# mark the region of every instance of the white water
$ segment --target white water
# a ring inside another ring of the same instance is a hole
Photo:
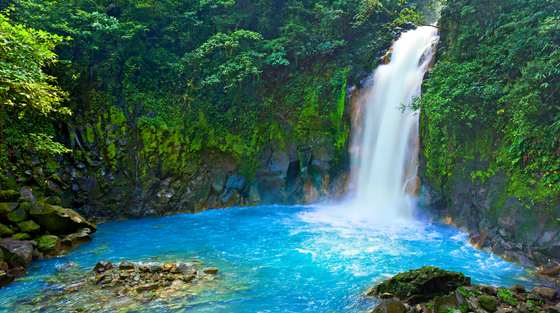
[[[416,181],[418,126],[418,113],[406,108],[403,112],[400,108],[411,103],[414,97],[419,97],[423,74],[431,61],[437,36],[436,28],[430,27],[421,27],[402,34],[399,40],[394,43],[390,62],[379,67],[374,75],[372,89],[364,91],[365,114],[362,121],[362,133],[355,135],[354,146],[357,152],[354,160],[352,176],[355,187],[355,198],[344,212],[353,219],[366,220],[370,222],[383,223],[402,219],[406,220],[411,218],[411,202],[406,191],[414,192]]]

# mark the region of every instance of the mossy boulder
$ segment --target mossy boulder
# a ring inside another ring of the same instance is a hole
[[[10,190],[0,190],[0,202],[14,202],[18,200],[21,195],[18,191]]]
[[[20,205],[20,206],[17,210],[13,211],[7,215],[8,220],[13,223],[19,223],[24,221],[29,218],[28,217],[28,206],[24,205]]]
[[[0,203],[0,221],[7,221],[7,217],[10,213],[18,208],[19,204],[20,203],[14,202],[9,202],[5,203]]]
[[[404,313],[406,312],[406,308],[403,304],[396,300],[392,299],[385,299],[378,305],[376,307],[372,312],[373,313]]]
[[[12,238],[7,238],[0,241],[0,247],[3,251],[5,260],[9,261],[11,263],[24,268],[27,268],[32,259],[33,253],[33,248],[31,244],[27,241],[22,241]]]
[[[40,226],[36,223],[33,221],[29,220],[29,221],[22,222],[17,224],[21,232],[26,233],[30,233],[30,234],[34,233],[38,233],[40,230]]]
[[[30,214],[37,223],[47,229],[51,234],[58,235],[69,234],[74,233],[83,228],[88,228],[92,234],[97,230],[94,224],[87,221],[80,215],[73,210],[47,204],[35,204],[30,209]]]
[[[481,307],[485,310],[489,312],[493,312],[497,311],[497,309],[498,303],[496,299],[490,296],[485,295],[481,295],[476,298]]]
[[[372,296],[378,296],[388,292],[401,300],[408,303],[418,303],[430,300],[438,296],[444,296],[448,294],[452,291],[463,285],[465,281],[465,275],[459,272],[449,271],[430,266],[425,266],[419,269],[397,274],[386,281],[374,287],[365,294]]]
[[[32,236],[27,233],[16,233],[11,237],[17,240],[30,240]]]
[[[38,240],[38,244],[37,249],[44,254],[50,255],[54,255],[58,253],[61,249],[61,241],[57,236],[49,235],[43,235],[45,236],[41,236]]]
[[[0,237],[7,237],[12,235],[13,233],[12,229],[9,227],[5,225],[0,223]]]
[[[68,235],[61,239],[62,245],[64,249],[69,249],[67,250],[73,249],[79,246],[92,241],[93,240],[90,235],[89,237],[90,230],[88,228],[84,228],[73,234]]]

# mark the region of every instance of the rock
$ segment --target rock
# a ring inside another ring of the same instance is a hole
[[[29,206],[24,205],[20,205],[20,206],[17,210],[13,211],[7,215],[8,220],[13,223],[17,223],[25,221],[28,217],[27,211],[28,207]]]
[[[141,292],[155,290],[159,288],[159,285],[156,283],[149,283],[151,284],[147,284],[139,286],[136,288],[137,292]]]
[[[501,308],[495,313],[510,313],[514,311],[514,309],[510,308]]]
[[[31,238],[31,236],[27,233],[16,233],[11,237],[17,240],[30,240]]]
[[[69,234],[74,233],[83,228],[89,228],[92,234],[97,230],[94,224],[87,221],[81,216],[73,210],[47,204],[38,204],[32,206],[29,212],[35,221],[42,226],[44,226],[51,234],[58,235]]]
[[[27,187],[23,187],[20,189],[20,193],[21,195],[19,200],[21,201],[22,200],[33,204],[37,202],[37,200],[33,193],[31,189]]]
[[[59,253],[61,249],[61,241],[57,236],[49,235],[44,235],[39,238],[38,243],[38,251],[44,253],[42,254],[51,255],[55,255]]]
[[[220,269],[216,268],[207,268],[203,270],[204,273],[209,274],[214,274],[218,273],[218,270]]]
[[[17,277],[14,275],[10,274],[4,270],[0,270],[0,288],[9,284],[14,281],[14,279]]]
[[[481,295],[476,298],[481,308],[482,308],[487,311],[491,312],[495,312],[497,310],[498,304],[497,300],[494,298],[490,296],[485,295]]]
[[[15,202],[19,199],[21,195],[19,192],[12,190],[1,190],[0,193],[0,202]]]
[[[32,259],[33,252],[33,248],[31,244],[26,241],[22,241],[11,238],[7,238],[0,241],[0,247],[4,253],[4,259],[14,264],[22,267],[27,268]]]
[[[125,270],[134,269],[134,264],[130,262],[126,261],[125,262],[121,262],[119,266],[119,270]]]
[[[404,305],[400,302],[394,299],[385,299],[378,305],[377,305],[375,309],[370,312],[374,313],[405,313],[406,309]]]
[[[93,240],[90,235],[89,237],[90,230],[87,228],[83,228],[76,233],[65,236],[61,241],[63,248],[68,250],[73,249],[84,244],[92,241]]]
[[[104,272],[109,270],[112,269],[112,263],[109,261],[99,261],[94,268],[93,271],[98,273],[100,272]]]
[[[0,237],[8,237],[12,235],[13,233],[12,229],[9,227],[0,223]]]
[[[560,265],[549,268],[538,272],[543,275],[548,276],[554,277],[559,275],[560,273]]]
[[[7,221],[7,215],[18,208],[19,207],[19,203],[15,202],[9,202],[7,203],[0,203],[0,221]]]
[[[51,205],[60,206],[61,204],[61,199],[57,196],[49,196],[37,202],[37,204],[47,204]]]
[[[40,258],[42,255],[42,253],[37,250],[39,249],[35,248],[33,249],[32,260],[36,260]]]
[[[444,296],[462,285],[465,280],[465,276],[460,272],[446,271],[435,267],[425,266],[419,269],[397,274],[386,281],[374,287],[367,295],[379,295],[383,293],[389,293],[393,294],[398,298],[403,301],[411,303],[417,303],[431,300],[437,296]]]
[[[543,299],[552,300],[556,298],[557,292],[555,289],[550,288],[542,286],[536,286],[530,291],[533,293],[542,297]]]
[[[38,233],[40,230],[40,226],[33,221],[29,220],[31,221],[27,221],[23,222],[17,224],[20,229],[21,232],[33,234],[31,233]]]
[[[511,292],[518,293],[526,292],[526,290],[523,284],[514,284],[508,288]]]
[[[139,268],[140,272],[146,273],[150,272],[151,268],[150,270],[150,266],[146,265],[141,265]]]
[[[496,296],[497,294],[497,288],[493,287],[494,286],[481,285],[477,285],[477,289],[481,292],[485,294],[491,295],[492,296]]]

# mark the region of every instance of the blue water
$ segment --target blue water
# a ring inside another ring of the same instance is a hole
[[[18,301],[50,286],[45,280],[57,271],[56,267],[72,260],[86,273],[100,260],[109,260],[115,263],[125,260],[136,262],[153,260],[176,261],[198,259],[203,261],[205,266],[219,267],[224,282],[234,287],[231,292],[199,294],[200,304],[189,307],[187,312],[355,312],[372,307],[371,300],[364,300],[358,296],[377,282],[397,273],[427,265],[437,266],[444,269],[461,271],[478,283],[507,286],[521,282],[531,288],[530,274],[521,266],[504,261],[484,251],[477,251],[466,242],[467,234],[447,225],[422,222],[397,225],[385,228],[371,228],[366,225],[358,225],[325,215],[313,207],[289,206],[263,206],[206,211],[195,215],[186,214],[136,220],[116,221],[100,224],[92,242],[71,251],[67,257],[33,262],[28,274],[14,283],[0,290],[0,312],[17,309]],[[150,311],[163,312],[162,308]]]

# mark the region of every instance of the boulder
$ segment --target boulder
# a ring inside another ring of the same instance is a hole
[[[89,222],[73,210],[47,204],[39,204],[31,206],[30,210],[30,214],[37,223],[46,228],[51,234],[60,235],[74,233],[83,228],[89,228],[92,234],[97,230],[94,224]]]
[[[8,262],[24,268],[27,268],[32,259],[33,251],[33,247],[29,242],[25,241],[21,241],[16,239],[11,238],[7,238],[0,241],[0,249],[3,249],[4,257]]]
[[[12,235],[13,233],[12,229],[9,227],[0,223],[0,238],[3,237],[8,237]]]
[[[38,243],[38,248],[37,246],[38,251],[44,254],[49,255],[55,255],[59,253],[61,249],[61,241],[57,236],[49,235],[44,235],[39,238]]]
[[[109,261],[99,261],[96,265],[93,270],[95,272],[104,272],[109,270],[112,269],[112,263]]]
[[[67,250],[73,249],[84,244],[92,241],[93,240],[90,235],[89,237],[90,229],[88,228],[83,228],[77,232],[66,236],[62,239],[62,244],[64,249],[69,249]]]
[[[134,264],[130,262],[126,261],[121,263],[120,262],[119,269],[120,270],[125,270],[134,269]]]
[[[540,296],[544,299],[549,300],[549,301],[555,299],[557,294],[557,291],[554,289],[542,286],[535,286],[531,291],[532,293]]]
[[[60,206],[61,204],[61,200],[59,197],[55,196],[49,196],[37,202],[39,204],[46,204]]]
[[[218,273],[219,269],[217,268],[207,268],[203,270],[204,273],[209,274],[214,274]]]
[[[0,270],[0,288],[9,284],[15,280],[16,276],[11,274],[4,270]]]
[[[489,312],[493,312],[497,311],[498,305],[498,301],[493,297],[485,295],[481,295],[476,298],[481,308]]]
[[[37,202],[37,200],[33,193],[33,191],[28,187],[22,187],[20,190],[20,195],[21,195],[19,200],[21,201],[25,201],[33,204]]]
[[[40,230],[40,226],[33,221],[29,220],[29,221],[22,222],[17,224],[21,232],[26,233],[38,233]]]
[[[8,220],[13,223],[17,223],[25,221],[28,217],[27,210],[28,207],[24,205],[20,205],[18,209],[11,212],[7,215]]]
[[[0,221],[7,221],[7,218],[8,214],[17,209],[19,205],[19,203],[15,202],[9,202],[5,203],[0,203]]]
[[[20,196],[21,196],[19,192],[12,190],[1,190],[0,193],[0,202],[14,202],[18,200]]]
[[[525,286],[522,284],[515,284],[507,288],[512,292],[517,293],[521,293],[526,292]]]
[[[366,295],[375,296],[385,293],[391,293],[401,300],[410,303],[417,303],[431,300],[437,296],[444,296],[464,284],[465,278],[464,274],[457,272],[444,270],[430,266],[425,266],[419,269],[397,274],[391,278],[368,291]]]
[[[404,305],[400,302],[396,300],[391,298],[392,299],[386,299],[382,301],[379,305],[377,305],[375,309],[370,312],[372,313],[405,313],[406,309]]]

